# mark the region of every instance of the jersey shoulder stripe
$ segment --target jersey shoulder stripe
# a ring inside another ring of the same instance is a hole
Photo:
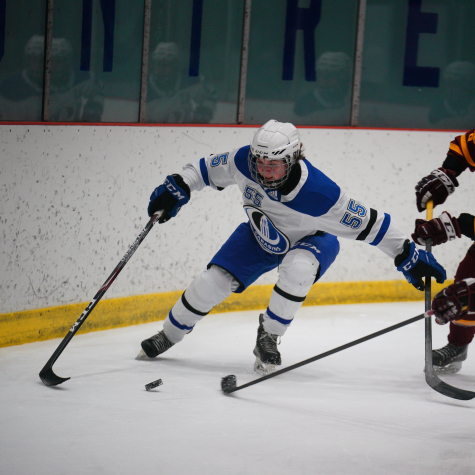
[[[449,146],[448,157],[451,156],[457,159],[462,165],[464,169],[468,166],[471,171],[475,171],[475,145],[474,141],[475,135],[475,129],[473,129],[462,135],[458,136],[451,142]]]
[[[324,215],[333,207],[340,197],[341,191],[340,187],[322,172],[308,162],[305,158],[303,161],[308,169],[308,174],[304,184],[293,200],[281,203],[294,210],[314,217],[318,217]]]
[[[473,137],[474,134],[472,132],[467,141],[467,134],[462,135],[461,140],[461,144],[464,157],[468,163],[471,168],[475,167],[475,163],[470,152],[469,148],[469,144],[471,145],[470,149],[473,151],[474,150]]]
[[[199,163],[200,169],[201,174],[204,182],[206,186],[210,186],[209,177],[205,159],[203,158],[201,158]]]

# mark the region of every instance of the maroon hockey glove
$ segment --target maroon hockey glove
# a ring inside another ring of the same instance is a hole
[[[448,323],[449,321],[458,320],[465,316],[472,320],[475,315],[475,278],[469,278],[458,281],[444,289],[436,295],[432,303],[432,309],[434,312],[436,322],[441,325]]]
[[[461,233],[457,218],[451,216],[448,212],[444,211],[439,217],[428,221],[417,219],[415,225],[415,230],[411,237],[417,244],[426,245],[426,239],[431,238],[433,246],[454,240],[461,237]]]
[[[433,199],[434,207],[445,202],[448,196],[454,192],[459,185],[454,172],[452,170],[446,169],[441,167],[431,172],[431,174],[423,178],[415,187],[416,193],[416,202],[418,210],[421,212],[426,208],[426,204],[429,199]]]

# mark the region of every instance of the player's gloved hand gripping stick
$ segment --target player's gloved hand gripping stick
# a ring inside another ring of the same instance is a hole
[[[156,188],[151,195],[148,210],[149,217],[159,210],[162,210],[159,222],[161,224],[176,216],[182,207],[189,202],[191,192],[189,187],[180,175],[176,174],[167,176],[163,184]]]
[[[339,347],[264,376],[239,386],[235,375],[229,375],[222,378],[221,389],[225,394],[229,394],[261,382],[336,353],[374,338],[424,318],[426,335],[425,345],[426,355],[425,373],[427,384],[443,395],[456,399],[469,400],[475,397],[475,393],[450,386],[438,378],[434,371],[432,364],[431,318],[431,275],[435,276],[437,280],[445,280],[445,271],[438,264],[435,270],[429,259],[431,247],[430,238],[427,247],[427,251],[422,261],[413,246],[405,246],[408,255],[398,263],[398,270],[402,270],[407,280],[415,287],[421,290],[425,288],[426,312],[422,314]],[[427,204],[428,216],[432,214],[432,200]],[[421,279],[422,270],[426,271],[425,286]],[[402,268],[411,261],[406,270]],[[417,265],[421,261],[423,266]],[[432,215],[426,219],[432,219]]]
[[[424,371],[427,384],[435,390],[444,395],[455,399],[468,400],[475,397],[475,393],[470,391],[465,390],[454,387],[442,381],[434,371],[432,357],[432,340],[431,317],[433,313],[431,309],[431,278],[428,272],[425,279],[425,307],[427,318],[425,318],[425,366]],[[430,221],[433,217],[433,200],[428,200],[426,204],[427,215],[425,220]],[[426,241],[426,250],[431,253],[432,243],[430,236]]]
[[[99,290],[81,315],[71,328],[56,350],[40,372],[39,375],[43,383],[48,386],[56,386],[71,378],[63,378],[56,375],[53,370],[52,367],[67,345],[95,307],[124,267],[144,239],[150,231],[156,222],[160,220],[163,211],[159,210],[153,214],[145,227],[136,239],[127,252]]]
[[[148,209],[150,220],[122,259],[110,275],[76,322],[41,371],[39,375],[43,383],[48,386],[55,386],[69,379],[60,377],[55,374],[52,367],[57,359],[108,289],[136,250],[152,228],[156,222],[163,223],[176,216],[180,209],[184,205],[189,201],[191,193],[189,188],[180,175],[171,175],[166,178],[164,183],[155,189],[150,198]]]

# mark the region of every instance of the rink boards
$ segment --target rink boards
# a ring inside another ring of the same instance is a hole
[[[258,127],[198,126],[87,125],[43,124],[16,125],[4,124],[0,126],[2,157],[0,162],[1,244],[0,255],[0,346],[63,336],[71,326],[134,241],[147,222],[146,208],[150,194],[166,175],[180,171],[183,165],[210,154],[228,151],[248,143]],[[221,192],[208,189],[195,193],[176,219],[153,229],[81,329],[89,331],[163,319],[178,297],[196,275],[205,269],[208,262],[240,222],[246,221],[237,187],[230,187]],[[308,159],[356,199],[382,212],[387,212],[408,237],[413,230],[415,217],[422,217],[415,208],[414,187],[418,180],[442,164],[450,142],[459,132],[301,127],[300,131]],[[422,299],[421,295],[402,280],[391,259],[378,250],[359,242],[340,240],[341,252],[334,264],[312,291],[305,304],[395,301]],[[255,287],[240,295],[234,295],[215,311],[265,308],[277,275],[274,271],[258,279]],[[451,278],[470,244],[465,238],[435,249],[435,254]],[[470,172],[460,176],[460,186],[444,208],[451,213],[470,212],[466,204],[471,202]]]
[[[24,311],[0,315],[0,347],[64,337],[83,311],[87,303],[69,305]],[[166,318],[170,309],[181,295],[181,291],[153,294],[130,297],[107,299],[100,302],[78,332],[85,333],[162,320]],[[423,300],[425,295],[403,281],[394,281],[378,282],[323,283],[313,286],[303,306],[363,303],[414,301]],[[233,294],[221,304],[214,308],[210,314],[238,311],[263,309],[267,307],[273,285],[258,285],[251,287],[241,294]],[[444,286],[433,283],[433,294]]]

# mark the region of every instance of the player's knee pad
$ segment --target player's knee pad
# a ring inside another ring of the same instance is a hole
[[[314,254],[304,249],[294,249],[287,254],[279,268],[279,278],[272,293],[269,305],[264,316],[263,324],[266,331],[273,334],[283,335],[291,323],[296,313],[301,306],[315,280],[319,267],[319,263]]]
[[[238,288],[239,284],[230,273],[221,268],[213,265],[211,268],[202,273],[193,281],[170,311],[163,325],[163,329],[171,342],[177,343],[183,339],[204,316],[208,314],[211,309],[230,295],[232,291]]]
[[[197,322],[203,318],[214,306],[218,304],[230,295],[232,291],[239,287],[239,283],[235,280],[233,276],[223,269],[213,265],[211,268],[197,276],[173,307],[170,312],[164,323],[164,330],[166,335],[173,343],[177,343],[182,340],[186,333],[189,333]]]
[[[220,303],[230,295],[232,291],[238,288],[239,284],[232,275],[220,267],[216,266],[211,266],[210,268],[199,275],[195,279],[187,289],[184,294],[184,299],[193,307],[202,312],[208,312],[216,305]]]
[[[276,286],[285,292],[298,297],[305,297],[309,291],[314,282],[320,265],[314,254],[304,249],[292,249],[285,257],[282,263],[279,267],[279,278]]]

